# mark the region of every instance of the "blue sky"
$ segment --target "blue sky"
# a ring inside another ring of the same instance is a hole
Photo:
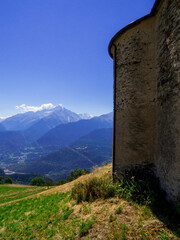
[[[154,0],[1,0],[0,9],[0,78],[1,82],[0,95],[0,116],[8,116],[18,112],[17,106],[24,104],[30,106],[39,106],[43,104],[51,103],[55,105],[61,104],[65,107],[73,111],[80,113],[87,112],[94,115],[98,115],[112,111],[113,97],[113,63],[108,54],[107,48],[110,40],[116,32],[131,22],[149,13],[154,3]]]

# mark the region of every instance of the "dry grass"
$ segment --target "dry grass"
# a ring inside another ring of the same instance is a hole
[[[75,183],[79,182],[83,182],[87,180],[92,177],[101,177],[105,174],[113,172],[112,171],[112,164],[108,164],[108,165],[102,167],[96,168],[98,167],[95,167],[93,172],[89,174],[85,175],[84,175],[73,181],[56,187],[45,187],[46,189],[45,191],[35,194],[33,194],[30,196],[15,200],[7,202],[7,203],[0,204],[0,206],[2,206],[8,204],[9,204],[20,201],[30,198],[35,197],[42,195],[48,195],[56,193],[66,192],[71,191]],[[10,184],[12,185],[5,185],[7,186],[22,187],[26,186],[27,187],[33,187],[31,186],[15,184]]]
[[[3,184],[3,186],[17,187],[28,187],[26,188],[31,187],[37,187],[35,186],[26,185],[18,184]]]
[[[74,184],[80,182],[84,182],[90,178],[95,177],[101,177],[106,174],[112,172],[112,164],[108,164],[108,165],[102,167],[96,168],[98,167],[95,167],[93,172],[89,174],[83,175],[75,180],[71,182],[67,183],[63,185],[58,186],[54,188],[53,188],[41,193],[39,193],[39,195],[43,194],[51,194],[60,192],[64,192],[71,191],[72,187],[73,189]]]
[[[112,240],[125,239],[153,239],[151,240],[160,239],[178,239],[178,237],[175,237],[169,229],[158,219],[154,216],[150,210],[147,211],[144,206],[135,206],[128,202],[124,200],[116,198],[112,198],[107,200],[97,200],[91,203],[83,202],[85,203],[77,204],[71,202],[73,209],[74,209],[73,214],[78,218],[94,219],[94,223],[88,234],[80,239],[89,239],[93,240],[102,239]],[[122,214],[116,214],[116,210],[120,205],[122,208]],[[113,221],[109,222],[110,216],[112,216],[112,220]],[[165,238],[166,234],[169,238]]]
[[[167,240],[171,239],[178,240],[177,234],[174,234],[172,229],[168,228],[164,221],[156,216],[154,214],[150,208],[146,206],[141,206],[116,197],[110,198],[105,200],[101,199],[98,199],[92,202],[82,202],[77,204],[75,200],[70,199],[68,193],[67,199],[57,200],[57,204],[53,203],[61,195],[65,192],[71,191],[75,183],[81,182],[85,182],[90,178],[96,177],[101,178],[111,174],[112,165],[110,164],[103,167],[97,168],[90,174],[84,175],[73,181],[50,189],[45,190],[45,191],[17,201],[20,201],[32,197],[32,202],[36,200],[33,198],[38,196],[38,201],[46,204],[48,214],[53,220],[46,230],[55,228],[51,239],[67,239],[100,240],[119,240],[134,239],[141,240],[145,239],[150,240]],[[80,235],[79,231],[82,220],[85,223],[92,221],[92,225],[84,235]],[[25,212],[25,220],[29,218],[32,213],[36,215],[37,208],[33,209],[28,209]],[[60,220],[54,219],[55,215],[67,216]],[[51,212],[51,208],[57,206],[58,211]],[[49,207],[47,202],[51,200],[52,202]],[[119,207],[121,208],[121,212],[116,211]],[[42,239],[48,239],[45,235]],[[55,220],[57,225],[53,225]],[[72,232],[74,234],[71,238],[67,236],[72,236]],[[43,204],[43,211],[45,207]],[[0,230],[3,231],[4,227]],[[27,201],[30,205],[30,201]]]

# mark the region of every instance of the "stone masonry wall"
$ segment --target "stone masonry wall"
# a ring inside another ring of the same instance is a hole
[[[158,132],[157,141],[158,145],[156,161],[157,170],[157,174],[160,179],[161,186],[168,194],[170,198],[180,202],[180,0],[165,0],[157,15],[156,32],[157,37],[156,42],[157,56],[156,54],[158,68],[157,75],[157,91],[158,99],[157,106],[158,120],[157,124],[158,128]]]
[[[116,87],[116,120],[115,149],[115,158],[114,169],[118,175],[125,170],[133,168],[139,169],[143,167],[143,171],[153,165],[156,156],[154,155],[156,146],[155,140],[156,132],[155,126],[156,118],[156,81],[155,72],[156,62],[154,61],[155,57],[155,53],[154,20],[150,19],[143,22],[136,27],[126,32],[121,38],[116,41],[117,50],[116,65],[116,80],[117,78]]]
[[[114,110],[115,121],[114,124],[114,140],[113,171],[119,177],[127,171],[131,171],[136,174],[148,176],[152,179],[152,175],[159,180],[161,186],[166,192],[169,199],[176,202],[180,200],[180,0],[160,0],[158,4],[158,8],[155,13],[146,17],[129,27],[113,38],[113,43],[110,54],[113,55],[113,49],[115,44],[116,53],[114,57],[115,66],[115,82],[114,97],[115,95]]]

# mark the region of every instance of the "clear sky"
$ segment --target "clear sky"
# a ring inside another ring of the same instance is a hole
[[[107,50],[109,42],[115,33],[131,22],[149,13],[154,3],[154,0],[1,0],[0,5],[0,80],[1,84],[0,91],[0,116],[6,116],[14,114],[19,111],[15,107],[24,104],[30,106],[39,106],[43,104],[51,103],[55,105],[60,104],[69,109],[78,113],[86,112],[94,115],[98,115],[112,111],[113,99],[113,64],[112,60],[109,56]]]

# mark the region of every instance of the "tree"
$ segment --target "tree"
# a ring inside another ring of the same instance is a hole
[[[10,177],[6,177],[4,181],[4,183],[8,184],[12,184],[13,182],[13,181]]]
[[[2,177],[0,175],[0,184],[2,184]]]
[[[68,182],[64,179],[62,179],[58,181],[57,180],[56,185],[62,185]]]
[[[90,172],[86,169],[82,170],[82,169],[75,168],[77,169],[75,169],[72,171],[71,172],[67,177],[67,181],[69,182],[72,181],[81,176],[89,173]]]
[[[30,185],[37,186],[45,186],[45,180],[41,177],[36,177],[31,180]]]
[[[46,181],[45,184],[47,186],[54,186],[54,183],[52,179],[50,179]]]

